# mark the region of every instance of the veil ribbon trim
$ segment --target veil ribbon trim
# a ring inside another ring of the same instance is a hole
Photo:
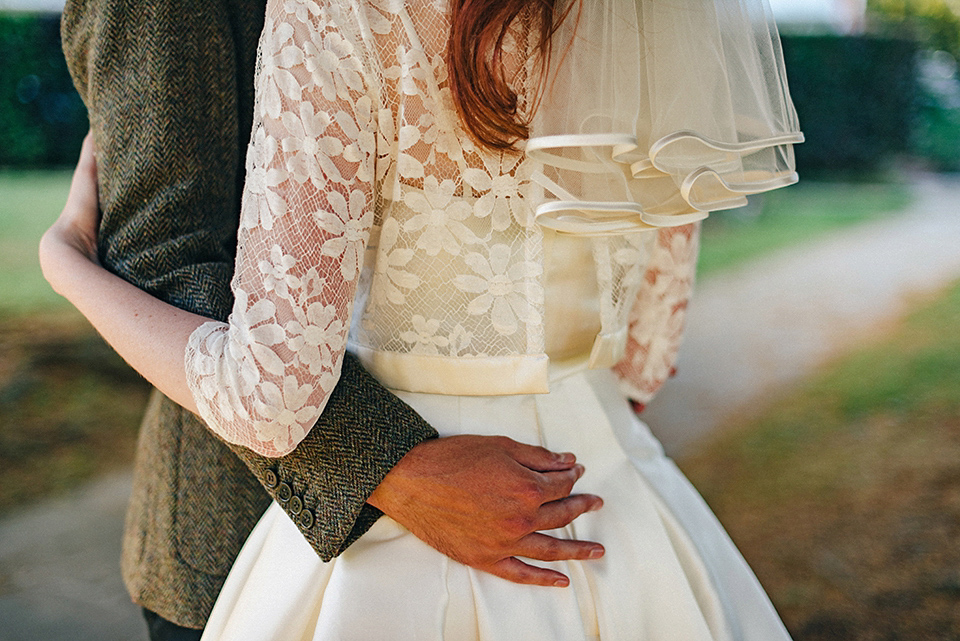
[[[787,84],[779,38],[766,0],[569,0],[578,3],[554,36],[554,56],[547,71],[548,88],[535,115],[525,153],[544,166],[532,178],[550,196],[535,209],[537,223],[561,232],[585,235],[612,235],[687,224],[706,217],[708,212],[744,206],[747,196],[793,184],[798,180],[792,146],[803,141]]]

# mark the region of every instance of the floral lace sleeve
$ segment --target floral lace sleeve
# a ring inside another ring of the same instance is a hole
[[[306,4],[271,2],[261,38],[256,87],[255,124],[248,157],[233,288],[235,303],[228,323],[207,322],[191,335],[185,357],[188,382],[202,417],[215,432],[229,442],[245,446],[265,456],[282,456],[292,451],[318,419],[338,378],[345,348],[353,299],[372,220],[372,175],[375,150],[374,108],[365,83],[358,48],[345,38],[332,9]]]
[[[630,398],[641,403],[649,402],[673,372],[683,333],[686,310],[693,288],[699,245],[699,223],[679,227],[662,229],[658,233],[638,296],[630,314],[628,340],[625,357],[614,368],[621,381],[621,386]]]

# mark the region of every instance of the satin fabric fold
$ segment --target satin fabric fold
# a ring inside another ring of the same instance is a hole
[[[757,581],[711,513],[616,390],[614,376],[608,371],[554,370],[550,394],[489,397],[440,396],[402,392],[397,393],[443,434],[502,434],[555,449],[575,451],[587,470],[576,491],[598,493],[606,500],[602,510],[584,515],[555,535],[601,541],[608,551],[601,561],[545,563],[571,576],[571,587],[564,589],[519,586],[448,560],[386,516],[341,556],[328,563],[320,562],[278,505],[271,508],[242,551],[207,626],[204,640],[252,639],[276,640],[508,641],[627,640],[664,641],[785,641],[789,638]]]

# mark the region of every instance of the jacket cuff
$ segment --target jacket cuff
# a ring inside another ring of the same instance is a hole
[[[386,475],[410,449],[427,439],[437,437],[437,432],[412,409],[384,387],[365,371],[354,356],[348,353],[345,357],[340,378],[319,421],[293,452],[281,458],[265,458],[237,445],[232,448],[256,475],[270,494],[298,526],[305,538],[325,562],[339,555],[374,524],[382,513],[365,502]]]

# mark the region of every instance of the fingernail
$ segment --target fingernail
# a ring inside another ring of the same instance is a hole
[[[589,554],[589,559],[597,559],[601,558],[604,554],[605,550],[602,547],[598,547],[591,550]]]
[[[602,500],[598,500],[592,504],[588,509],[587,511],[590,512],[597,511],[603,507],[603,502]]]
[[[578,478],[582,476],[584,474],[585,470],[584,466],[580,464],[576,464],[573,468],[577,474]]]
[[[556,587],[567,587],[569,584],[569,580],[565,578],[560,578],[562,579],[558,579],[552,584]]]
[[[576,459],[574,454],[569,452],[565,452],[567,453],[562,453],[557,455],[558,460],[564,463],[573,463]]]

